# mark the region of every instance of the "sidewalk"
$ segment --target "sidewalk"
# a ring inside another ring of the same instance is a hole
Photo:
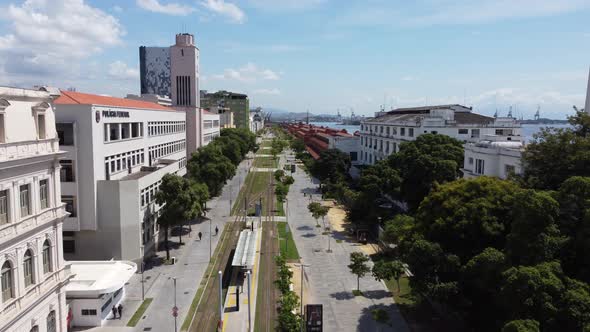
[[[407,325],[383,283],[377,281],[369,275],[360,279],[360,287],[365,296],[354,297],[351,291],[357,288],[357,277],[349,272],[350,253],[361,251],[360,246],[335,232],[331,240],[331,253],[327,253],[328,243],[328,235],[322,235],[322,229],[314,227],[316,223],[307,208],[310,193],[315,198],[319,198],[318,183],[315,183],[298,167],[294,176],[295,182],[292,186],[288,195],[289,203],[288,219],[302,262],[311,266],[305,268],[305,275],[309,284],[309,288],[312,299],[304,299],[305,303],[323,304],[323,326],[325,331],[409,331]],[[389,315],[389,324],[378,324],[372,317],[372,310],[379,308],[386,310]],[[308,193],[307,197],[303,197],[303,193]],[[298,278],[298,272],[293,277]],[[336,238],[342,241],[337,243]]]
[[[194,296],[200,284],[209,261],[209,238],[211,238],[211,251],[214,251],[220,236],[213,235],[216,225],[221,232],[226,222],[232,222],[234,218],[229,216],[230,208],[230,196],[237,197],[238,185],[244,182],[250,162],[247,158],[239,166],[234,177],[225,185],[222,195],[211,200],[206,204],[209,209],[206,217],[211,219],[211,227],[212,233],[210,237],[208,220],[192,226],[191,234],[183,236],[184,245],[170,250],[170,257],[176,257],[177,261],[176,265],[159,265],[145,271],[144,276],[145,298],[154,298],[152,302],[135,328],[124,328],[131,317],[142,302],[141,277],[140,273],[135,274],[126,286],[126,297],[123,303],[123,319],[110,319],[105,321],[103,327],[90,330],[103,332],[128,331],[174,331],[174,318],[171,314],[175,296],[179,311],[177,319],[177,329],[180,330]],[[176,278],[176,295],[173,286],[173,278]],[[202,240],[198,240],[197,232],[202,232]],[[165,251],[159,251],[158,256],[165,256]],[[178,237],[172,237],[172,241],[176,241]]]

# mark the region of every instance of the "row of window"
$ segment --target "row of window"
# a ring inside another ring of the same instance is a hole
[[[149,151],[150,159],[152,160],[164,157],[174,153],[176,153],[186,149],[186,140],[178,140],[180,141],[175,141],[161,144],[149,147]]]
[[[105,168],[107,172],[107,176],[122,171],[126,170],[131,167],[145,163],[144,156],[144,149],[139,149],[131,151],[105,157]]]
[[[361,125],[361,131],[363,130],[368,131],[372,134],[380,134],[388,136],[393,135],[397,135],[397,127],[372,125]],[[399,136],[406,136],[406,127],[399,127]],[[414,137],[414,128],[407,128],[407,137]]]
[[[104,123],[104,142],[110,142],[131,139],[141,137],[143,137],[143,123],[139,122],[133,122],[129,123]]]
[[[17,296],[16,291],[15,274],[17,270],[10,261],[6,260],[2,266],[1,271],[1,284],[2,302],[5,303]],[[37,281],[35,277],[35,260],[37,259],[32,250],[33,249],[29,249],[24,253],[22,266],[24,279],[25,288],[34,285]],[[53,271],[53,265],[51,251],[51,247],[48,240],[44,241],[42,249],[42,262],[43,276]]]
[[[181,158],[178,162],[179,166],[179,169],[181,169],[185,168],[187,164],[187,160],[186,157]]]
[[[52,310],[48,315],[46,320],[47,328],[47,332],[56,332],[57,330],[57,323],[56,314],[54,310]],[[39,332],[39,326],[35,325],[28,331],[33,332]]]
[[[160,186],[162,181],[160,180],[147,187],[146,187],[140,191],[141,206],[143,207],[149,204],[154,201],[155,201],[155,195],[159,189],[159,185]]]
[[[383,151],[386,153],[390,153],[390,142],[382,140],[374,139],[370,137],[361,137],[361,146],[372,148],[376,150]],[[395,142],[391,142],[391,151],[393,153],[397,152],[397,143]]]
[[[27,217],[33,213],[32,200],[32,189],[31,184],[25,184],[20,186],[19,185],[18,200],[18,209],[19,215],[16,219]],[[16,199],[9,188],[4,190],[0,190],[0,225],[12,222],[10,210],[11,208],[11,199]],[[49,194],[49,183],[48,179],[38,181],[38,190],[39,208],[41,211],[50,207]]]
[[[213,133],[205,134],[203,138],[203,143],[206,144],[210,142],[217,137],[219,137],[219,132],[217,132]]]
[[[185,121],[156,121],[152,122],[148,122],[148,136],[154,136],[170,134],[179,133],[184,133],[186,130],[186,125]]]
[[[218,128],[220,124],[219,125],[219,120],[205,120],[203,121],[204,127],[204,129]]]

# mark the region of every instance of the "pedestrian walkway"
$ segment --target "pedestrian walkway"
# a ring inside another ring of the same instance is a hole
[[[336,233],[335,237],[341,240],[339,244],[334,239],[330,239],[331,253],[325,252],[328,248],[328,235],[322,235],[322,228],[315,228],[316,222],[307,209],[310,193],[315,199],[320,197],[317,184],[302,170],[298,168],[294,174],[295,182],[291,187],[288,197],[289,203],[288,220],[303,263],[311,266],[304,269],[309,284],[309,288],[312,298],[304,301],[308,303],[323,304],[323,326],[325,331],[409,331],[407,325],[384,284],[377,281],[369,275],[360,280],[360,287],[365,296],[355,296],[351,293],[357,286],[357,277],[349,272],[350,253],[360,251],[358,244],[351,241],[342,234]],[[378,308],[386,310],[389,315],[389,324],[378,324],[372,317],[372,310]],[[304,198],[303,193],[309,194]]]
[[[175,297],[178,310],[178,316],[176,320],[176,326],[179,331],[183,322],[209,262],[210,251],[214,251],[225,223],[233,222],[234,218],[229,216],[230,198],[230,187],[239,188],[240,183],[244,183],[250,161],[246,159],[239,165],[235,177],[228,181],[221,195],[207,202],[208,212],[206,218],[198,224],[193,225],[189,236],[183,236],[184,245],[177,248],[172,248],[170,252],[171,257],[176,257],[176,264],[168,265],[148,266],[143,274],[145,298],[154,298],[152,302],[135,328],[125,328],[126,324],[142,302],[142,276],[140,272],[133,276],[126,287],[126,297],[123,303],[124,311],[122,319],[110,319],[105,321],[103,327],[90,330],[99,332],[132,331],[175,331],[175,320],[172,314]],[[158,256],[165,256],[165,251],[159,251]],[[216,226],[220,230],[218,235],[214,234]],[[203,236],[201,241],[197,235],[200,231]],[[174,278],[176,278],[176,291],[174,287]]]

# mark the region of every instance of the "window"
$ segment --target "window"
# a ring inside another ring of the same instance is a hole
[[[30,204],[29,185],[23,185],[21,186],[20,187],[20,209],[21,217],[23,217],[27,216],[31,214]]]
[[[350,157],[351,161],[357,161],[357,152],[350,152]]]
[[[55,332],[57,331],[56,316],[55,312],[56,311],[52,310],[47,317],[47,332]]]
[[[119,124],[117,124],[113,123],[109,125],[110,131],[110,135],[109,139],[110,141],[119,140]]]
[[[132,126],[131,135],[133,138],[141,136],[140,135],[140,123],[133,123]]]
[[[14,297],[13,285],[12,276],[12,267],[11,262],[7,261],[2,265],[1,272],[1,285],[2,297],[2,301],[5,302]]]
[[[408,136],[410,137],[414,137],[414,128],[409,128],[408,131],[409,131]]]
[[[468,163],[469,165],[473,165],[474,159],[471,157],[468,158]]]
[[[505,167],[505,172],[506,176],[513,175],[516,173],[515,166],[513,165],[506,164]]]
[[[484,174],[485,167],[485,163],[484,160],[479,159],[475,159],[476,163],[475,173],[478,174]]]
[[[50,245],[48,240],[45,240],[42,251],[43,266],[43,270],[44,274],[46,274],[50,272],[52,272],[51,249]]]
[[[480,134],[480,130],[478,129],[472,129],[471,132],[471,138],[479,138]]]
[[[31,249],[30,249],[25,252],[23,264],[23,271],[24,275],[25,287],[27,287],[35,283],[34,276],[34,272],[33,257]]]
[[[438,134],[438,132],[436,131],[431,131],[432,134]]]
[[[121,126],[121,139],[129,139],[130,137],[130,123],[122,123]]]
[[[69,217],[76,217],[76,207],[75,200],[74,196],[62,196],[61,199],[62,202],[66,204],[65,208],[67,212],[71,213]]]
[[[405,128],[400,128],[400,134],[401,136],[405,136]]]
[[[31,332],[39,332],[39,328],[36,324],[36,326],[33,326],[30,331]]]
[[[0,143],[5,143],[5,131],[4,114],[2,113],[0,113]]]
[[[60,170],[60,181],[63,182],[74,182],[75,180],[73,164],[73,160],[60,160],[61,169]]]
[[[95,316],[97,315],[97,311],[94,309],[81,309],[81,315],[86,316]]]
[[[469,130],[467,129],[458,129],[458,134],[465,135],[463,134],[468,134]]]
[[[66,253],[75,253],[75,240],[73,239],[64,239],[63,242],[63,252]]]
[[[74,139],[73,124],[71,123],[57,123],[56,125],[56,129],[58,134],[59,140],[59,145],[67,146],[71,146],[74,145]]]
[[[40,208],[42,209],[46,209],[49,207],[48,196],[49,191],[48,188],[48,180],[46,179],[39,182],[40,185],[39,187],[40,203]]]
[[[386,132],[386,133],[389,137],[390,133],[390,127],[387,127]]]
[[[9,207],[8,194],[8,190],[4,190],[0,191],[0,225],[4,224],[9,222]]]
[[[45,115],[43,114],[39,114],[37,117],[37,129],[38,139],[45,139],[46,137],[45,119]]]

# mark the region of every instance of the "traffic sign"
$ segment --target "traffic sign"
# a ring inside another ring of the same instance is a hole
[[[172,315],[173,317],[177,317],[178,315],[178,307],[176,306],[175,305],[172,309]]]

